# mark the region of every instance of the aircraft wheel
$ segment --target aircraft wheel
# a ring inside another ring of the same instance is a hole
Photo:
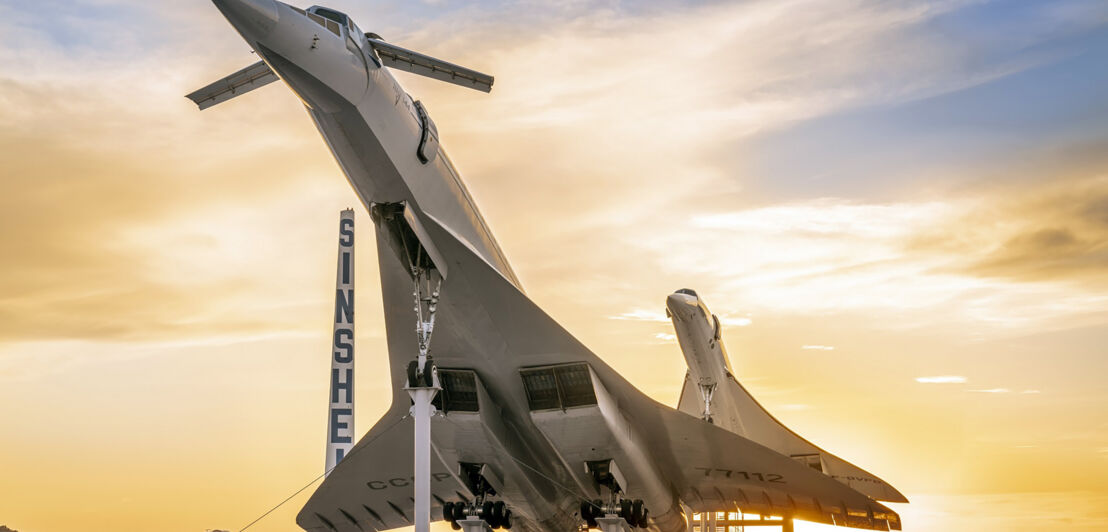
[[[480,517],[491,525],[491,522],[493,510],[493,503],[490,501],[485,501],[481,507]]]
[[[643,502],[641,499],[637,499],[632,502],[631,519],[628,520],[630,525],[634,527],[642,527],[644,522],[643,519],[643,510],[644,512]]]
[[[407,372],[408,384],[409,387],[414,387],[418,386],[418,362],[414,360],[409,363],[407,368]]]
[[[639,526],[641,528],[648,528],[649,524],[649,510],[644,507],[642,517]]]
[[[596,520],[599,510],[592,502],[586,500],[581,502],[581,516],[589,528],[597,528],[598,524]]]
[[[491,519],[488,524],[493,528],[500,528],[504,521],[504,517],[506,509],[504,501],[496,501],[493,505],[491,515]]]
[[[620,507],[619,516],[626,520],[629,524],[634,525],[632,510],[632,502],[629,500],[620,500]]]
[[[454,502],[447,502],[443,504],[442,511],[443,520],[448,522],[453,521],[453,510]]]
[[[512,523],[511,516],[512,518],[512,513],[510,509],[506,509],[503,518],[501,522],[501,528],[509,531],[512,527]]]
[[[459,521],[465,519],[465,503],[459,503],[455,504],[453,508],[453,521]]]
[[[434,385],[432,367],[433,369],[433,362],[432,357],[428,356],[425,362],[425,369],[423,375],[423,382],[424,386],[428,387],[432,387]]]

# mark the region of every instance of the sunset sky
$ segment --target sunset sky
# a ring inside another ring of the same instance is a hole
[[[532,299],[648,395],[675,406],[685,367],[664,310],[665,297],[677,288],[695,288],[720,318],[736,375],[775,416],[815,443],[883,477],[913,502],[894,506],[909,531],[1108,531],[1108,4],[1102,0],[1040,2],[811,0],[716,2],[337,0],[329,4],[394,43],[496,75],[491,95],[398,73],[407,90],[426,104],[455,163]],[[386,410],[390,395],[373,227],[298,100],[279,82],[200,113],[183,95],[258,59],[209,1],[100,0],[0,2],[0,525],[23,532],[237,530],[322,473],[338,212],[357,209],[357,431],[362,434]],[[249,530],[289,532],[310,488]]]

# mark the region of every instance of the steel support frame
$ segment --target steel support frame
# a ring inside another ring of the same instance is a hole
[[[414,421],[414,498],[415,502],[414,517],[415,532],[429,532],[430,524],[430,480],[431,470],[430,463],[431,429],[430,425],[431,419],[435,412],[435,407],[431,404],[435,396],[441,389],[438,381],[437,374],[434,374],[434,385],[430,387],[405,387],[412,399],[413,403],[410,412]]]
[[[492,529],[484,519],[476,516],[469,516],[462,520],[458,520],[457,522],[461,527],[463,532],[490,532]]]
[[[631,532],[632,529],[625,519],[614,514],[605,514],[607,515],[595,519],[599,526],[601,532]]]
[[[793,518],[787,516],[780,519],[766,520],[768,519],[715,519],[715,512],[702,512],[699,524],[694,526],[697,532],[716,532],[720,526],[727,532],[734,526],[745,528],[746,527],[780,527],[783,532],[794,532],[794,527]]]

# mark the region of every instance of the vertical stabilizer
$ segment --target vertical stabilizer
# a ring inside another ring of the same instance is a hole
[[[326,459],[325,472],[333,469],[352,448],[354,440],[354,315],[354,212],[352,208],[341,211],[340,218],[332,353],[331,363]]]

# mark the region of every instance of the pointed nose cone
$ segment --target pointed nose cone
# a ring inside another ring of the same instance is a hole
[[[278,3],[274,0],[212,0],[216,6],[245,39],[251,42],[259,41],[268,35],[276,25],[278,20]]]
[[[668,310],[672,317],[676,317],[682,319],[696,309],[698,305],[697,297],[686,293],[676,292],[667,297],[666,304]]]

